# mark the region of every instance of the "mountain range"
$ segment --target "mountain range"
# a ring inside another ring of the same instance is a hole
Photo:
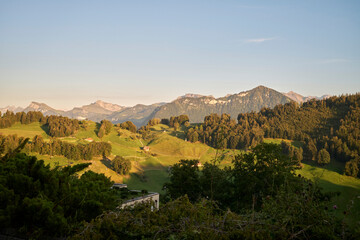
[[[317,100],[325,99],[331,97],[331,95],[324,95],[320,97],[313,96],[309,96],[305,97],[299,94],[292,91],[291,91],[287,93],[282,93],[286,96],[295,101],[299,103],[304,102],[306,102],[312,99],[319,99]]]
[[[223,97],[217,98],[210,95],[208,96],[196,94],[186,94],[177,98],[173,101],[169,103],[157,103],[149,105],[145,105],[139,104],[132,107],[127,107],[105,102],[99,100],[93,103],[80,107],[76,107],[69,111],[57,110],[43,103],[33,102],[25,108],[10,106],[0,109],[2,113],[8,111],[18,112],[39,111],[46,115],[60,115],[81,120],[86,119],[92,120],[98,122],[104,119],[110,120],[114,123],[119,123],[127,121],[131,121],[138,126],[146,125],[149,120],[153,118],[168,118],[184,114],[188,115],[191,122],[202,122],[205,116],[214,113],[221,114],[226,113],[230,114],[232,118],[236,119],[238,114],[253,111],[257,112],[264,107],[272,108],[277,105],[286,103],[291,101],[295,101],[299,103],[307,101],[313,98],[320,99],[329,97],[329,95],[325,95],[321,97],[306,97],[291,91],[287,93],[281,93],[273,89],[262,86],[259,86],[253,89],[235,94],[229,94]]]

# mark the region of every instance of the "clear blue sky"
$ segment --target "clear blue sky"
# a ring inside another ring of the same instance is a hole
[[[0,0],[0,107],[11,105],[27,106],[31,101],[44,102],[55,108],[69,109],[99,100],[129,106],[139,103],[150,104],[156,102],[170,101],[180,95],[187,93],[211,94],[217,97],[250,89],[259,85],[264,85],[282,92],[294,91],[304,95],[342,94],[360,92],[360,1],[341,0],[255,1],[224,0],[212,1],[164,1],[88,1],[34,1]]]

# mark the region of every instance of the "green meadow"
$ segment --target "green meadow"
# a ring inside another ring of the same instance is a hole
[[[98,173],[102,173],[111,178],[113,181],[126,183],[130,189],[135,189],[153,191],[163,193],[162,186],[169,178],[168,170],[170,165],[177,163],[180,159],[197,159],[202,163],[208,162],[216,159],[220,161],[223,166],[230,165],[234,156],[243,152],[239,150],[217,150],[199,142],[193,143],[186,141],[184,131],[175,131],[167,126],[161,124],[151,127],[151,137],[147,140],[142,139],[140,134],[134,133],[115,127],[112,130],[109,134],[100,139],[96,135],[97,127],[95,122],[88,121],[86,128],[81,128],[77,133],[70,137],[60,138],[61,140],[77,144],[87,144],[86,138],[91,138],[95,141],[102,141],[109,142],[112,146],[112,153],[109,159],[113,159],[117,155],[124,156],[132,161],[132,168],[130,174],[126,176],[122,176],[113,171],[109,160],[106,161],[100,158],[89,161],[82,160],[80,161],[69,160],[61,156],[49,156],[32,153],[51,167],[71,165],[79,163],[91,162],[92,164],[85,170],[91,170]],[[322,167],[313,162],[303,162],[303,169],[297,170],[297,174],[299,174],[318,183],[325,192],[331,192],[335,193],[331,203],[338,208],[332,212],[346,221],[354,222],[359,221],[360,211],[360,179],[349,177],[342,174],[344,166],[340,163],[333,160],[329,165]],[[18,123],[9,128],[0,129],[0,133],[5,135],[14,134],[20,136],[32,138],[36,135],[41,135],[45,139],[50,139],[43,127],[39,123],[35,123],[24,125]],[[265,139],[264,142],[280,144],[283,139]],[[301,147],[300,142],[286,140],[296,147]],[[146,152],[142,150],[143,146],[149,146],[150,150]]]

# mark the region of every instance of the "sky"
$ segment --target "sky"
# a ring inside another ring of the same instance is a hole
[[[305,96],[337,95],[360,92],[360,1],[342,0],[245,1],[235,0],[201,1],[195,0],[163,1],[151,0],[115,1],[68,0],[61,1],[11,0],[0,0],[0,107],[11,105],[26,107],[32,101],[43,102],[54,108],[67,110],[100,100],[126,106],[132,106],[139,103],[146,104],[171,101],[187,92],[219,97],[252,89],[260,84],[282,92],[294,91]]]

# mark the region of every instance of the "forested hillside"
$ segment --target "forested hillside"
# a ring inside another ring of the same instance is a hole
[[[303,157],[307,160],[313,160],[323,164],[328,162],[327,153],[330,154],[331,159],[346,163],[345,173],[352,176],[358,176],[358,171],[360,147],[360,94],[353,95],[345,95],[338,97],[332,97],[325,100],[312,100],[299,105],[295,102],[291,102],[283,105],[279,105],[272,109],[268,108],[263,108],[260,112],[242,113],[238,115],[237,122],[227,114],[218,115],[214,114],[205,117],[204,123],[188,129],[187,135],[188,140],[193,142],[200,141],[217,148],[224,148],[239,149],[253,147],[262,142],[264,138],[278,138],[301,141],[303,144]]]

